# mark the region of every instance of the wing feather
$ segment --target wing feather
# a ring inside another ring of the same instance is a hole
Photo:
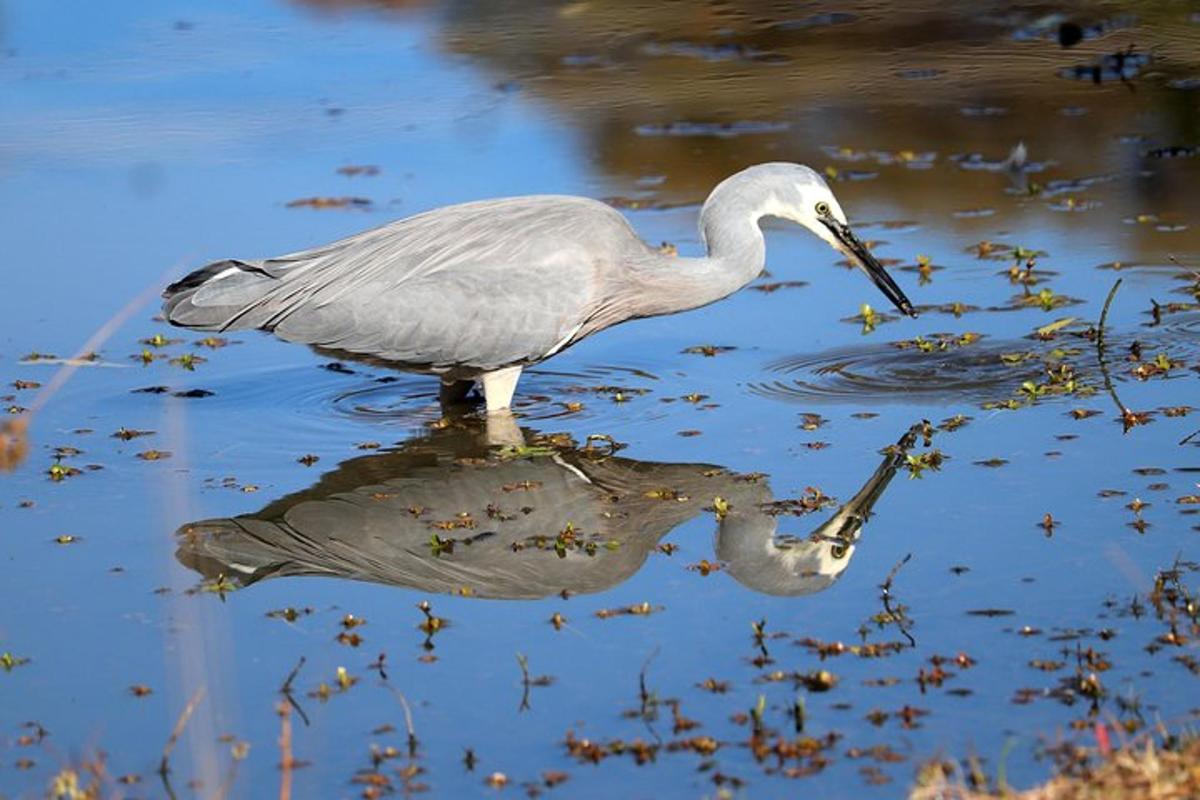
[[[407,365],[443,369],[453,366],[483,370],[539,360],[565,345],[604,302],[606,285],[626,257],[647,250],[620,214],[602,203],[573,197],[538,196],[457,205],[418,215],[314,249],[253,263],[275,281],[269,290],[237,314],[231,324],[269,329],[285,339],[372,356]]]

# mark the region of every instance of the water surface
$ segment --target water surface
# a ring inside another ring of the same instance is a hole
[[[803,230],[768,222],[768,273],[728,300],[686,315],[631,323],[591,339],[525,375],[518,394],[522,444],[491,448],[478,416],[443,420],[429,380],[329,359],[249,332],[214,342],[166,327],[144,306],[34,418],[28,459],[0,479],[0,656],[0,795],[39,796],[58,771],[104,753],[107,792],[132,796],[261,796],[279,791],[280,702],[290,709],[294,797],[360,796],[374,789],[490,797],[500,772],[513,790],[577,796],[901,796],[924,759],[971,757],[1023,787],[1050,773],[1044,746],[1064,738],[1094,745],[1095,724],[1186,726],[1195,705],[1195,624],[1172,586],[1195,586],[1196,526],[1195,396],[1200,26],[1184,7],[1129,3],[973,7],[969,14],[927,5],[655,4],[280,3],[261,0],[231,11],[183,1],[98,8],[8,4],[0,33],[0,213],[6,221],[0,328],[0,381],[5,408],[27,407],[59,365],[29,354],[68,356],[134,296],[210,259],[292,251],[448,202],[531,192],[576,193],[613,201],[647,239],[698,252],[695,216],[709,188],[737,168],[768,159],[795,160],[825,171],[848,214],[923,312],[918,320],[857,320],[864,302],[887,314],[871,286]],[[202,688],[164,783],[156,772],[171,727]],[[1054,39],[1063,18],[1083,24],[1084,41],[1066,50]],[[1095,326],[1117,277],[1102,348]],[[310,198],[347,198],[344,209],[295,205]],[[1003,163],[1020,142],[1028,155],[1019,169]],[[55,464],[80,471],[55,482]]]

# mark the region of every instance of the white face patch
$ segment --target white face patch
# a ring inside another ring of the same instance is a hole
[[[758,210],[758,214],[800,222],[797,218],[796,209],[791,203],[787,203],[777,195],[773,193],[768,196],[766,200]]]
[[[770,193],[755,211],[753,217],[770,216],[794,222],[806,228],[838,252],[849,255],[830,229],[821,221],[817,211],[817,205],[828,204],[830,216],[844,225],[848,222],[840,205],[830,189],[822,181],[810,183],[794,183],[794,192],[785,192],[787,199],[775,192]]]
[[[822,222],[817,210],[818,205],[824,204],[829,207],[828,212],[833,218],[844,225],[846,224],[846,217],[838,202],[829,188],[822,183],[802,185],[798,187],[801,203],[800,214],[793,219],[808,229],[836,250],[844,253],[843,247],[826,224]]]

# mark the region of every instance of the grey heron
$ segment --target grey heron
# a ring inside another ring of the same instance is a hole
[[[468,419],[448,428],[433,430],[390,451],[347,460],[307,488],[278,499],[253,514],[188,522],[178,529],[176,559],[200,574],[242,587],[267,579],[291,576],[328,576],[485,598],[536,599],[567,591],[586,594],[604,591],[634,576],[666,534],[705,511],[719,495],[728,509],[718,516],[713,546],[715,555],[738,582],[765,595],[794,596],[819,592],[834,583],[850,563],[868,517],[924,428],[913,425],[884,456],[856,494],[813,531],[796,535],[780,529],[793,524],[786,504],[778,511],[769,484],[713,465],[636,461],[556,439],[546,440],[529,455],[514,459],[489,448],[484,426]]]
[[[744,169],[716,185],[700,211],[700,231],[707,253],[702,258],[668,255],[642,241],[622,214],[602,202],[573,196],[527,196],[466,203],[428,211],[312,249],[261,260],[223,259],[198,269],[165,289],[164,317],[173,324],[202,331],[263,329],[285,340],[309,344],[321,350],[440,376],[444,402],[463,397],[475,381],[482,383],[488,412],[509,408],[522,368],[545,360],[598,331],[629,320],[679,312],[703,306],[732,294],[759,275],[765,264],[765,244],[758,220],[769,215],[798,223],[850,258],[902,313],[916,316],[911,302],[848,225],[844,212],[823,178],[808,166],[769,162]]]

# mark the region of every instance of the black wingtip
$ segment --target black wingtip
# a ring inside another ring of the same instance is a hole
[[[261,271],[244,262],[233,259],[227,259],[210,263],[191,272],[179,280],[168,285],[163,291],[162,298],[167,299],[181,292],[199,287],[217,275],[233,268],[241,269],[247,271]]]

